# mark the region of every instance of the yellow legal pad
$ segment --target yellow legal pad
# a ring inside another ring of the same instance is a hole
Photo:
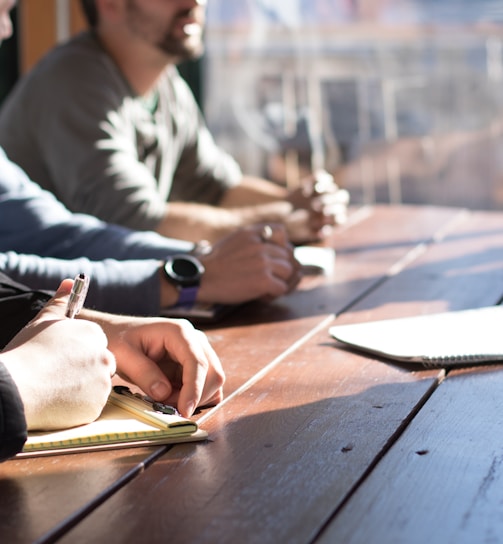
[[[148,402],[143,401],[146,407],[141,406],[135,399],[127,399],[113,391],[100,417],[92,423],[60,431],[40,432],[30,432],[24,447],[17,457],[22,457],[88,451],[122,448],[127,447],[157,445],[204,440],[208,436],[206,432],[198,427],[196,422],[177,415],[159,413],[148,407]]]

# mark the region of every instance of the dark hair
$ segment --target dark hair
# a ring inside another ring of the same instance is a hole
[[[83,13],[88,23],[91,28],[95,28],[98,23],[98,14],[96,6],[95,0],[80,0]]]

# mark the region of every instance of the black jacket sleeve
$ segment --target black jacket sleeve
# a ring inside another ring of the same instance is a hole
[[[0,361],[0,463],[13,456],[21,450],[27,438],[27,431],[23,405],[16,386],[10,375],[3,364]]]
[[[48,292],[32,290],[24,286],[13,281],[4,274],[0,272],[0,350],[4,348],[11,339],[42,309],[53,294]]]

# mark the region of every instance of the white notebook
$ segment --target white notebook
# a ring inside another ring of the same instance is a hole
[[[409,363],[419,363],[428,367],[468,366],[486,362],[503,361],[503,306],[493,306],[476,309],[448,312],[437,314],[335,326],[331,327],[329,331],[332,337],[348,346],[384,357]]]

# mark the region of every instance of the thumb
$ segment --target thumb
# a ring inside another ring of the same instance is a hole
[[[38,320],[58,319],[64,318],[66,313],[66,308],[73,284],[73,279],[64,279],[60,284],[54,296],[49,301],[44,308],[39,314],[36,319]]]

